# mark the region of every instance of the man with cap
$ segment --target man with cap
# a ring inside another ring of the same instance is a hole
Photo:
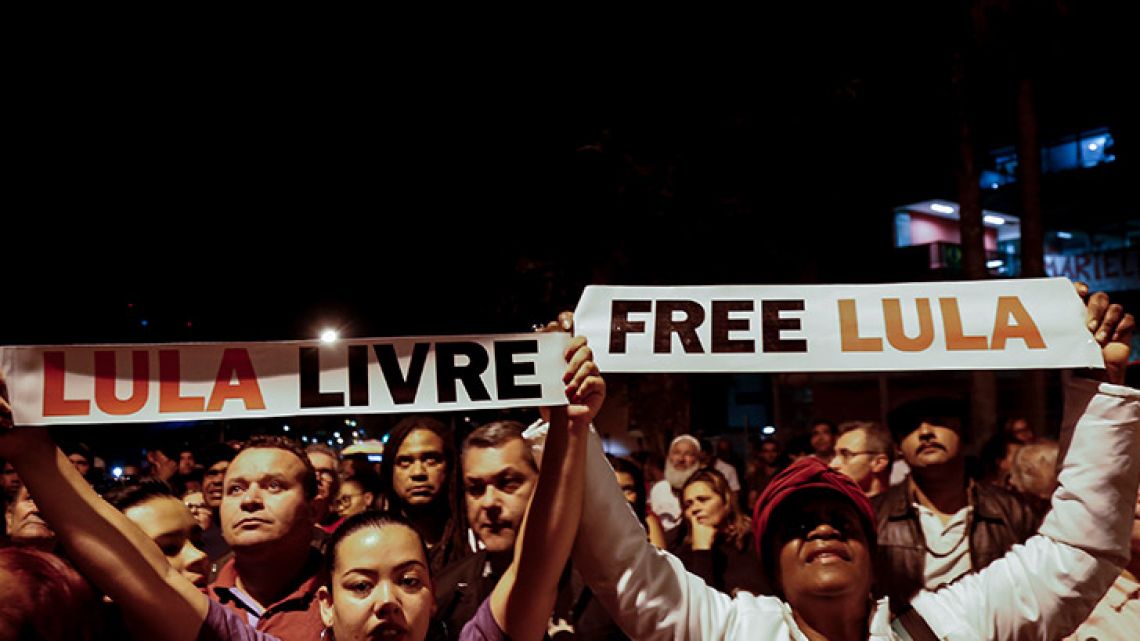
[[[700,467],[701,448],[700,443],[693,435],[682,434],[672,440],[665,465],[665,478],[654,485],[651,489],[649,497],[649,506],[660,520],[667,536],[684,521],[680,498],[682,489],[688,480]]]
[[[679,560],[650,546],[616,486],[596,435],[592,436],[586,468],[583,516],[573,554],[574,563],[595,594],[631,638],[641,640],[827,639],[834,641],[873,639],[993,639],[1060,638],[1073,630],[1084,619],[1128,561],[1132,506],[1140,475],[1140,392],[1121,385],[1134,321],[1102,296],[1089,304],[1089,322],[1105,356],[1107,383],[1075,378],[1067,385],[1063,433],[1068,446],[1051,512],[1036,535],[989,566],[936,591],[921,590],[892,622],[889,598],[880,596],[872,561],[875,545],[875,518],[868,499],[856,483],[817,459],[805,458],[777,475],[760,496],[755,511],[755,540],[772,596],[738,595],[731,599],[685,571]]]

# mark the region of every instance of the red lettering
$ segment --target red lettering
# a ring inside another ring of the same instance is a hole
[[[43,416],[84,416],[89,414],[89,408],[90,404],[88,400],[65,399],[65,352],[43,352]]]
[[[206,411],[221,411],[225,400],[234,399],[243,401],[247,410],[262,410],[266,407],[258,384],[258,380],[246,349],[231,348],[224,351]],[[238,382],[233,383],[235,376]]]
[[[181,396],[180,352],[176,350],[159,350],[159,370],[160,384],[159,413],[186,412],[203,412],[205,401],[204,397]]]
[[[119,399],[116,394],[116,382],[117,378],[116,355],[114,351],[95,351],[95,401],[98,408],[107,414],[118,416],[131,414],[140,410],[145,404],[148,398],[149,368],[148,355],[147,351],[133,351],[131,376],[132,380],[132,393],[127,399]]]

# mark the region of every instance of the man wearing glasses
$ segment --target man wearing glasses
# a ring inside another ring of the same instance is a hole
[[[907,480],[889,488],[871,500],[876,513],[878,543],[875,558],[875,575],[894,603],[904,604],[921,589],[934,590],[972,572],[978,571],[1004,555],[1013,545],[1023,542],[1035,533],[1041,517],[1032,508],[1013,493],[992,485],[973,482],[966,474],[962,445],[963,435],[966,431],[966,406],[960,401],[943,398],[926,398],[904,403],[888,416],[889,427],[911,472]]]
[[[894,451],[894,445],[890,433],[875,423],[867,421],[852,421],[843,423],[839,427],[840,434],[835,446],[835,455],[830,462],[830,467],[852,478],[869,498],[882,493],[889,487],[889,479]]]

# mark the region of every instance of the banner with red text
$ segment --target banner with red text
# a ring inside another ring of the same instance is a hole
[[[562,377],[566,368],[563,354],[570,336],[556,333],[511,335],[339,340],[329,345],[317,341],[160,345],[123,345],[0,347],[0,366],[6,377],[17,424],[28,425],[172,421],[287,416],[310,414],[400,413],[561,405],[566,403]]]
[[[1085,308],[1067,278],[861,285],[648,287],[587,286],[575,312],[576,333],[586,336],[602,372],[793,372],[1103,367],[1102,353],[1085,326]]]

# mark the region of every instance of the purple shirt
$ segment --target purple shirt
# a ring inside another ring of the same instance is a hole
[[[277,637],[258,631],[252,627],[237,614],[216,601],[210,600],[206,617],[200,629],[197,637],[197,641],[279,641]]]
[[[459,641],[509,641],[509,639],[493,618],[490,608],[490,596],[483,602],[472,619],[465,624],[459,636]]]

